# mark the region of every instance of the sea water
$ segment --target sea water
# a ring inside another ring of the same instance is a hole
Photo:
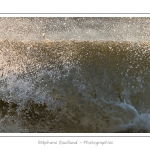
[[[0,23],[2,31],[0,45],[0,132],[60,132],[76,132],[80,133],[85,132],[107,132],[111,133],[118,132],[150,132],[150,103],[149,99],[150,95],[149,88],[150,90],[150,44],[148,40],[149,34],[148,26],[150,25],[150,18],[1,18]]]

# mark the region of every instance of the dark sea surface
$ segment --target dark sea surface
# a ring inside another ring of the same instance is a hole
[[[0,18],[0,111],[0,132],[12,132],[16,133],[21,132],[64,133],[73,132],[82,133],[84,132],[93,133],[109,132],[108,133],[121,132],[150,132],[150,45],[149,41],[150,37],[150,18]]]

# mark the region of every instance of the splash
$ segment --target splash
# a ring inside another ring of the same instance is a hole
[[[56,42],[48,41],[37,42],[39,41],[21,42],[5,40],[0,42],[0,93],[0,132],[149,132],[149,111],[150,107],[149,100],[149,83],[150,79],[149,77],[150,67],[149,69],[150,46],[148,42],[132,42],[98,41],[62,41]]]

